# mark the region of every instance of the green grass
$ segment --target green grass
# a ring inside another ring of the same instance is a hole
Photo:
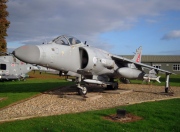
[[[168,100],[156,102],[152,102],[132,105],[119,107],[108,109],[93,111],[86,112],[74,114],[69,114],[54,116],[44,117],[29,119],[21,121],[7,122],[0,125],[0,131],[4,132],[5,131],[12,132],[21,131],[25,131],[29,132],[34,131],[50,131],[57,132],[61,131],[70,132],[74,132],[85,131],[90,132],[94,131],[113,132],[117,131],[122,132],[122,131],[129,132],[146,132],[144,131],[151,132],[180,132],[180,110],[179,112],[180,106],[180,99],[172,99]],[[139,116],[143,117],[143,119],[135,122],[127,123],[121,123],[108,121],[103,119],[103,117],[111,114],[115,114],[117,109],[125,109],[129,112]]]
[[[29,98],[40,93],[51,89],[58,88],[58,87],[73,84],[71,83],[66,81],[59,78],[50,78],[40,79],[34,78],[32,79],[28,79],[25,81],[16,81],[0,82],[0,98],[5,98],[5,100],[1,101],[0,102],[0,108],[4,107],[5,106],[9,105],[13,103],[24,99]]]

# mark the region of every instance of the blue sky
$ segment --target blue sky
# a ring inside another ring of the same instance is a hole
[[[25,44],[41,44],[63,34],[73,35],[83,41],[87,41],[88,44],[95,47],[101,48],[115,54],[124,55],[132,55],[139,46],[143,46],[143,55],[180,55],[180,0],[148,0],[150,1],[142,0],[114,0],[110,1],[104,0],[103,2],[94,0],[89,1],[87,0],[51,0],[53,1],[45,0],[12,0],[7,3],[8,7],[9,15],[8,19],[11,23],[8,32],[8,37],[6,38],[9,52],[16,48]]]
[[[171,36],[170,38],[165,38],[165,36],[169,34],[171,31],[180,29],[180,23],[179,25],[180,19],[180,12],[174,11],[170,11],[172,12],[166,12],[161,15],[163,16],[153,18],[149,18],[147,17],[143,18],[139,18],[138,22],[131,28],[127,30],[121,31],[116,31],[108,32],[101,34],[101,38],[109,42],[107,43],[112,43],[114,44],[114,48],[113,48],[111,52],[118,54],[131,54],[136,50],[132,50],[138,48],[139,46],[143,46],[143,54],[150,55],[172,55],[180,55],[180,36],[176,37]],[[120,48],[119,49],[119,52],[117,48],[116,47]]]

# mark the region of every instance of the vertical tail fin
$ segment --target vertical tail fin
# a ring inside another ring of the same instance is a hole
[[[141,62],[141,57],[142,51],[142,47],[140,46],[136,51],[134,58],[132,60],[136,62]]]

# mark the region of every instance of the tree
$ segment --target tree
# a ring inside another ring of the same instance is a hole
[[[7,35],[6,31],[7,33],[7,27],[8,29],[10,22],[5,18],[10,14],[6,11],[7,5],[5,4],[9,1],[7,0],[0,0],[0,52],[6,52],[7,48],[7,44],[5,38]]]

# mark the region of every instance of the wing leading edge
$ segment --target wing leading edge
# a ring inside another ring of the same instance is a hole
[[[146,68],[151,69],[155,69],[157,71],[163,72],[167,74],[175,74],[169,71],[157,68],[149,65],[138,62],[136,62],[132,60],[119,56],[115,55],[111,55],[112,59],[113,59],[120,62],[128,63],[132,63],[136,65],[137,66],[145,67]]]

